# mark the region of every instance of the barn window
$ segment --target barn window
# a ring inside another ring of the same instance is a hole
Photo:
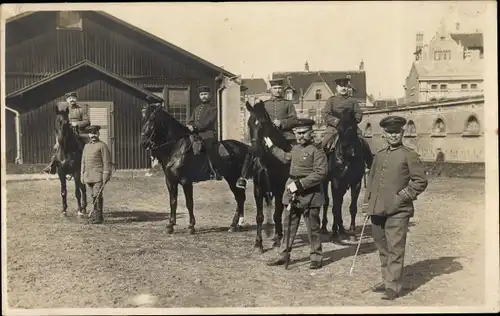
[[[463,136],[479,136],[480,134],[480,126],[479,121],[476,116],[477,115],[471,114],[468,118],[466,122],[464,131],[462,135]]]
[[[367,123],[363,134],[364,137],[371,138],[373,134],[372,133],[372,128],[371,123]]]
[[[321,100],[322,98],[322,93],[321,89],[317,89],[315,93],[315,99],[317,100]]]
[[[77,11],[59,11],[57,17],[57,29],[83,30],[82,29],[82,20],[81,13]]]
[[[411,120],[409,120],[406,125],[405,132],[405,136],[408,137],[416,137],[417,134],[416,127],[415,123]]]
[[[436,137],[442,137],[446,135],[446,126],[443,118],[440,117],[436,119],[433,125],[433,128],[431,136]]]

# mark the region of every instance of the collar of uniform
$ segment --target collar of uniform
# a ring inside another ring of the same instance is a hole
[[[280,97],[273,96],[271,99],[271,100],[276,101],[282,100],[284,98]]]
[[[393,151],[399,149],[403,147],[403,144],[401,144],[396,147],[394,147],[388,146],[387,151]]]

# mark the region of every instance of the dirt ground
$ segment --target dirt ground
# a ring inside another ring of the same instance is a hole
[[[302,223],[292,256],[292,263],[288,272],[282,267],[267,267],[264,262],[277,254],[271,249],[260,255],[253,248],[255,237],[255,215],[253,196],[248,193],[245,219],[250,226],[245,232],[227,233],[235,205],[225,182],[208,182],[195,185],[195,212],[197,223],[197,234],[187,235],[188,217],[181,189],[180,194],[176,232],[172,235],[166,234],[165,227],[168,216],[168,199],[163,179],[159,177],[128,180],[113,179],[105,190],[105,225],[88,225],[75,215],[76,202],[73,197],[73,185],[69,186],[69,216],[65,218],[60,215],[59,181],[8,182],[7,209],[8,303],[11,308],[136,307],[135,296],[147,293],[155,298],[147,307],[235,307],[296,306],[416,306],[480,305],[484,303],[484,179],[431,178],[428,190],[416,201],[416,213],[409,232],[405,262],[408,294],[394,302],[382,301],[379,294],[369,292],[369,287],[380,280],[379,258],[369,235],[369,226],[352,277],[349,272],[356,246],[354,242],[342,244],[323,243],[325,267],[313,272],[308,269],[308,249],[305,227]],[[265,248],[271,248],[271,237],[264,237]],[[348,226],[348,203],[344,205],[345,221]],[[362,225],[361,214],[358,215],[358,228]]]

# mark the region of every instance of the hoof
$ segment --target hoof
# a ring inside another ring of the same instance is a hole
[[[194,235],[195,233],[195,228],[194,227],[190,227],[189,229],[188,227],[188,232],[190,235]],[[173,232],[173,229],[172,230]]]
[[[173,226],[167,226],[167,233],[169,234],[173,234],[174,230]]]
[[[235,226],[231,225],[229,228],[228,232],[232,233],[237,232],[237,228]]]
[[[322,227],[320,230],[320,234],[328,234],[328,231],[326,227]]]
[[[357,239],[356,235],[350,235],[349,237],[349,241],[354,242],[358,241],[357,240]]]
[[[280,240],[276,240],[276,238],[273,242],[273,243],[272,247],[275,248],[279,248],[281,245]]]
[[[67,211],[65,210],[64,209],[61,213],[62,216],[66,217],[67,215]]]
[[[264,251],[263,245],[261,240],[260,242],[258,241],[257,240],[254,246],[254,247],[258,252],[263,253]]]

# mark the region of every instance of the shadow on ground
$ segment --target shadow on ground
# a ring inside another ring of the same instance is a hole
[[[434,278],[446,274],[451,274],[459,271],[463,269],[463,267],[461,263],[457,261],[458,257],[439,257],[441,258],[423,260],[405,267],[405,277],[407,281],[407,284],[402,295],[403,296],[407,295],[430,281]]]
[[[134,222],[151,222],[167,220],[169,218],[169,214],[162,212],[156,212],[136,210],[130,211],[116,211],[104,212],[104,216],[107,224],[129,223]],[[185,217],[185,214],[177,214],[177,219]]]

